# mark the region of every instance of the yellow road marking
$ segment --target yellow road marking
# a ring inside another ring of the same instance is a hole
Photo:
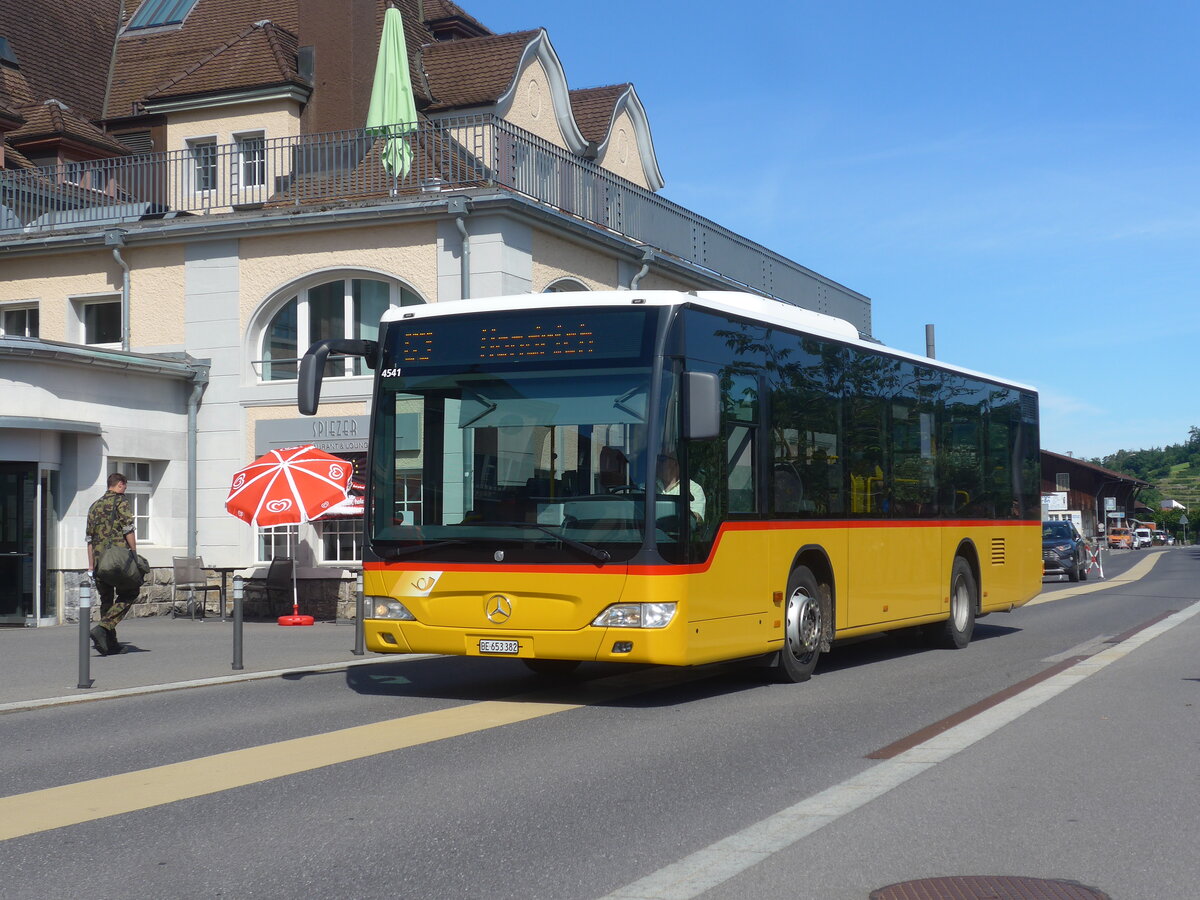
[[[1080,595],[1097,591],[1138,580],[1146,575],[1157,563],[1162,558],[1163,553],[1159,552],[1142,559],[1122,575],[1100,581],[1079,584],[1065,590],[1042,594],[1024,605],[1028,606],[1051,602],[1056,600]]]
[[[0,798],[0,841],[179,801],[383,753],[580,708],[581,704],[509,701],[487,701],[299,738],[12,796]]]
[[[498,701],[485,701],[253,747],[107,777],[0,798],[0,841],[180,801],[367,757],[538,718],[715,675],[723,667],[709,666],[701,668],[643,669],[573,685],[570,692],[581,699],[578,703],[555,702],[552,697],[562,693],[549,690]]]

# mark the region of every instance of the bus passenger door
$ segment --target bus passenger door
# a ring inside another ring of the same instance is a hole
[[[690,441],[687,447],[687,481],[704,493],[704,514],[690,516],[688,608],[693,630],[691,640],[698,660],[726,658],[737,654],[758,652],[768,638],[771,603],[770,576],[774,568],[770,555],[769,532],[759,526],[764,503],[757,375],[737,375],[724,377],[724,422],[721,437],[714,441]]]

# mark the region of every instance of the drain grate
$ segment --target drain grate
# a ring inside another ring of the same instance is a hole
[[[894,884],[874,891],[870,895],[870,900],[1112,900],[1109,896],[1101,891],[1070,881],[1008,876],[957,876],[917,880]]]

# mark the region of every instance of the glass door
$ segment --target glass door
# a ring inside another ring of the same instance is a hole
[[[37,556],[36,512],[37,504],[38,476],[36,463],[0,463],[0,625],[37,624],[35,563]]]
[[[40,599],[38,614],[39,624],[55,624],[59,610],[58,545],[58,502],[59,471],[42,468],[40,474],[40,514],[38,518],[40,523],[39,542],[36,556],[38,561],[33,568],[38,581],[37,595]]]

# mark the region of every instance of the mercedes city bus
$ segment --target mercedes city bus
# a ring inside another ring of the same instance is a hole
[[[834,639],[902,629],[945,647],[965,647],[977,617],[1018,607],[1039,593],[1041,581],[1038,404],[1034,389],[877,345],[843,320],[752,295],[732,292],[618,291],[473,299],[389,310],[375,341],[331,339],[314,344],[301,363],[300,412],[315,414],[329,354],[364,356],[375,373],[365,521],[366,645],[373,652],[450,654],[521,659],[537,671],[563,671],[584,660],[689,665],[755,657],[786,681],[805,681]]]

